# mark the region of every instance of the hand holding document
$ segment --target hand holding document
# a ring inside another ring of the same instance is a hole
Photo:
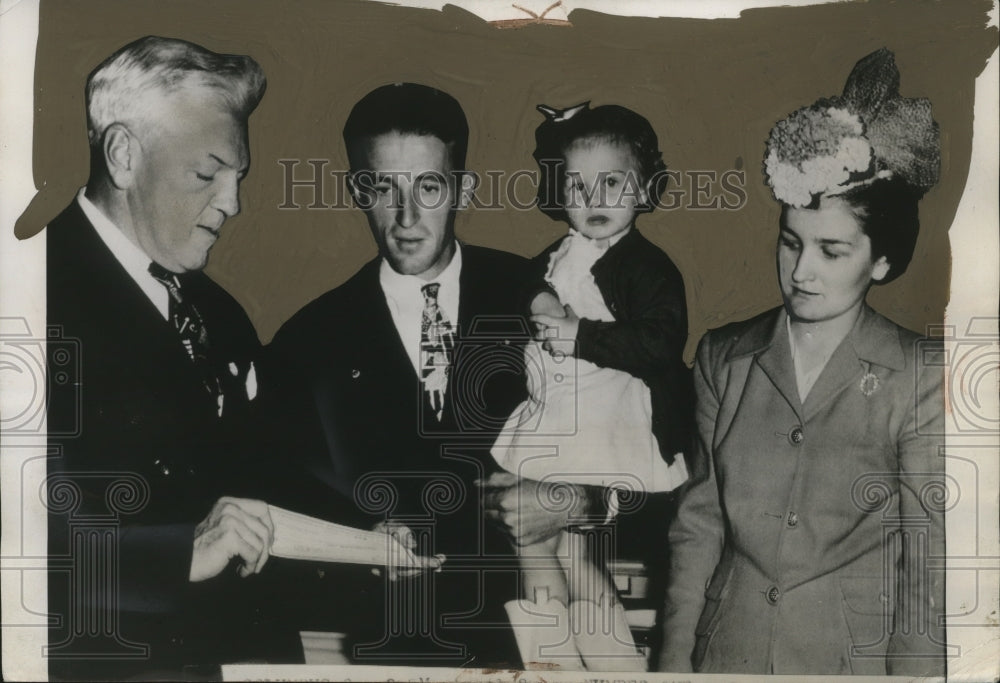
[[[328,522],[273,506],[269,506],[269,512],[274,528],[270,552],[272,556],[294,559],[391,567],[401,567],[419,569],[437,569],[443,561],[443,556],[430,557],[418,556],[399,542],[395,535],[383,530],[369,531]]]

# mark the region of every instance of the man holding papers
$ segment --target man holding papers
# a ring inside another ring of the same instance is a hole
[[[277,528],[264,500],[283,491],[294,495],[305,484],[301,476],[285,487],[275,483],[287,469],[265,462],[276,455],[263,446],[257,379],[260,346],[253,327],[236,301],[201,272],[224,224],[240,211],[239,186],[249,169],[247,121],[265,91],[264,73],[251,57],[218,54],[181,40],[146,36],[118,50],[90,73],[86,89],[92,175],[70,205],[46,227],[49,364],[48,428],[51,451],[47,489],[49,508],[49,610],[53,616],[47,652],[52,678],[189,678],[223,662],[302,660],[297,624],[275,618],[264,595],[281,587],[259,575],[267,564]],[[73,362],[79,382],[62,381]],[[323,507],[334,508],[338,499],[328,495]]]

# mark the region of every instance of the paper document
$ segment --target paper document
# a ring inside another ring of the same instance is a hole
[[[387,533],[364,530],[328,522],[273,506],[268,506],[274,529],[274,535],[270,550],[272,556],[292,559],[385,566],[416,566],[418,562],[416,556]]]

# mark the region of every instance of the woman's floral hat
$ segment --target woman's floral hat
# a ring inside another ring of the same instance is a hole
[[[932,118],[930,100],[899,97],[899,74],[892,51],[883,48],[859,60],[851,73],[841,96],[822,99],[793,113],[775,125],[768,140],[764,164],[767,181],[777,201],[796,207],[810,206],[819,196],[834,196],[877,179],[898,177],[922,193],[937,183],[940,164],[939,129]]]

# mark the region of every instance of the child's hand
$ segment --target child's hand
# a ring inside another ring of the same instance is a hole
[[[554,316],[542,313],[532,315],[531,320],[539,330],[538,340],[544,340],[542,347],[554,357],[574,356],[580,318],[576,315],[571,306],[567,305],[563,308],[564,316]]]
[[[546,291],[542,291],[534,297],[530,305],[530,311],[532,315],[544,314],[554,317],[560,317],[564,316],[564,309],[558,298],[550,292]]]

